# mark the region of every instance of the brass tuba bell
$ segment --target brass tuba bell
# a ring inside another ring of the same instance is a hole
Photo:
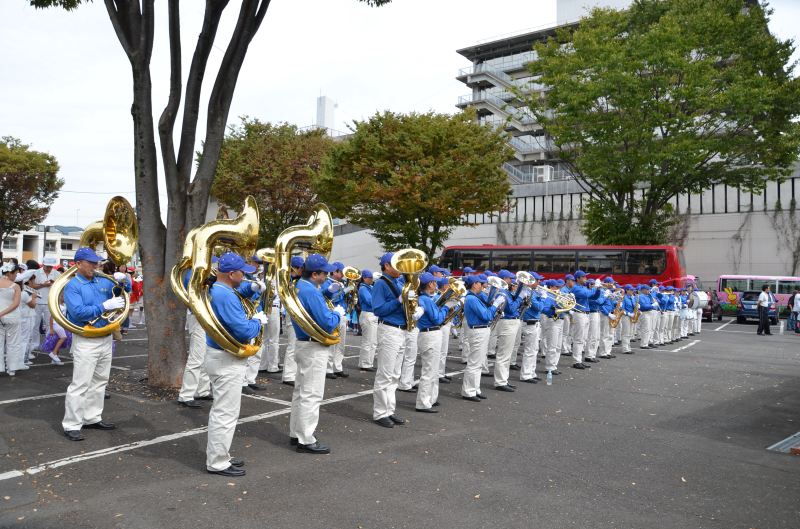
[[[406,320],[406,330],[410,331],[414,329],[416,325],[413,315],[418,305],[418,301],[416,297],[409,299],[408,295],[410,291],[416,292],[419,287],[419,275],[423,272],[427,265],[428,260],[424,252],[411,248],[395,251],[391,261],[391,266],[405,276],[405,282],[401,294]]]
[[[129,261],[136,249],[138,242],[138,226],[134,209],[124,197],[116,196],[109,201],[103,220],[90,224],[82,234],[79,246],[93,248],[102,243],[109,259],[117,266],[125,264]],[[129,295],[113,277],[96,271],[95,275],[108,279],[115,284],[113,290],[116,295],[122,295],[126,304],[120,309],[104,312],[84,327],[79,327],[67,319],[60,309],[59,299],[64,288],[77,272],[77,266],[73,265],[67,271],[54,281],[49,293],[48,306],[53,319],[67,331],[89,338],[106,336],[116,331],[127,317],[130,310]],[[104,320],[108,323],[100,328],[90,325],[99,320]]]

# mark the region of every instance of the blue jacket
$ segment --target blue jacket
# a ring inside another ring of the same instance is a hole
[[[544,305],[545,299],[542,299],[539,295],[534,292],[530,299],[530,305],[523,315],[523,321],[535,320],[539,320],[541,311]]]
[[[385,275],[380,278],[375,284],[372,291],[372,299],[373,313],[379,318],[393,325],[406,325],[406,319],[403,306],[397,298],[402,290],[402,277],[395,278]],[[398,294],[394,293],[383,278],[384,276],[395,285]]]
[[[209,290],[210,304],[213,311],[219,321],[228,332],[239,342],[246,343],[258,336],[261,331],[260,321],[248,319],[240,300],[232,288],[217,281]],[[207,345],[218,350],[223,349],[207,335],[206,340]]]
[[[523,300],[520,296],[515,296],[507,290],[503,290],[500,294],[506,298],[506,303],[503,310],[504,310],[503,319],[519,319],[519,311]]]
[[[640,311],[645,312],[650,311],[654,309],[652,301],[653,301],[651,295],[647,294],[639,294],[639,303]]]
[[[576,309],[587,313],[590,309],[589,304],[589,300],[596,300],[601,294],[601,289],[597,288],[591,289],[576,283],[572,288],[567,290],[575,296],[576,304]]]
[[[610,314],[612,314],[617,304],[617,300],[610,295],[607,297],[601,296],[602,303],[600,307],[599,306],[599,311],[603,314],[607,316]]]
[[[594,299],[589,299],[589,312],[593,313],[596,312],[603,312],[603,307],[607,298],[604,297],[603,293],[605,289],[599,288],[601,289],[595,289],[600,291],[601,295]]]
[[[340,315],[330,310],[320,289],[306,279],[300,279],[297,283],[297,296],[302,306],[315,322],[324,330],[329,333],[333,331],[339,325],[340,319]],[[303,341],[308,341],[309,335],[292,319],[292,324],[294,328],[297,338]]]
[[[487,306],[480,297],[471,292],[468,292],[465,299],[464,313],[467,323],[470,327],[489,324],[493,319],[497,309],[492,305]]]
[[[542,301],[542,305],[541,314],[548,317],[553,318],[556,314],[555,310],[558,308],[556,301],[552,298],[548,296],[548,298]],[[564,315],[562,313],[558,315],[558,319],[563,319]]]
[[[633,296],[625,295],[623,301],[622,308],[623,312],[631,316],[634,314],[635,310],[636,299],[635,295]]]
[[[112,288],[116,285],[110,280],[96,275],[90,280],[77,273],[65,286],[63,292],[67,312],[66,316],[69,321],[80,327],[87,325],[89,321],[98,317],[104,310],[102,304],[113,296]],[[104,320],[98,320],[93,326],[99,328],[109,324]],[[127,280],[123,284],[125,291],[130,292],[131,286]]]
[[[425,312],[422,317],[418,320],[417,325],[418,328],[423,329],[438,326],[442,324],[449,310],[447,307],[439,307],[436,305],[434,297],[427,294],[420,294],[419,299],[419,306],[423,308]]]
[[[329,292],[328,288],[333,282],[332,278],[328,278],[320,287],[322,294],[334,304],[334,306],[341,306],[342,308],[346,308],[346,304],[345,295],[342,289],[334,293]]]
[[[373,312],[372,297],[372,292],[373,286],[362,283],[358,290],[359,303],[362,312]]]

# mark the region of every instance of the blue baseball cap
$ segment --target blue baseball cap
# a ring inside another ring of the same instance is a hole
[[[304,261],[303,257],[299,256],[293,256],[290,263],[291,267],[299,268],[304,266]]]
[[[483,273],[478,275],[474,275],[466,277],[465,281],[465,285],[470,288],[476,283],[485,283],[487,279]]]
[[[260,264],[260,263],[264,262],[256,255],[252,255],[249,259],[249,260]]]
[[[391,262],[392,257],[394,256],[394,252],[387,252],[382,255],[380,259],[379,264],[382,265],[390,264]]]
[[[74,261],[86,261],[94,263],[99,263],[102,259],[94,251],[93,249],[86,247],[82,247],[75,252]]]
[[[431,282],[435,282],[436,280],[432,273],[428,272],[423,272],[419,277],[420,285],[422,286],[426,285]]]
[[[475,272],[476,271],[472,268],[468,266],[463,268],[463,273],[466,274],[470,274]]]
[[[361,273],[361,277],[364,278],[373,278],[373,272],[368,269],[362,269]]]
[[[501,269],[498,273],[497,275],[502,279],[510,278],[515,280],[516,276],[516,275],[509,271],[505,269]]]
[[[428,269],[428,272],[433,273],[440,273],[444,272],[444,269],[441,268],[434,264],[435,265],[431,265]]]
[[[451,274],[450,270],[443,268],[441,268],[441,272],[443,273],[445,277],[447,277],[451,276]]]
[[[630,284],[626,284],[624,287],[625,290],[635,290],[634,286]]]
[[[565,282],[563,279],[559,279],[555,281],[556,285],[556,286],[561,287],[565,286],[566,283]]]
[[[575,279],[587,276],[587,273],[581,270],[577,270],[574,274]]]
[[[553,280],[547,280],[543,282],[543,285],[547,287],[551,287],[555,286],[555,281]]]
[[[343,270],[344,266],[344,264],[340,262],[336,261],[337,262],[332,262],[331,265],[334,266],[334,270],[338,270],[339,271]]]
[[[219,257],[218,266],[219,271],[224,273],[236,271],[242,271],[246,273],[252,273],[256,271],[256,267],[251,265],[247,265],[243,257],[233,252],[228,252]]]
[[[220,262],[219,261],[219,257],[215,255],[213,255],[211,259],[212,264]]]
[[[643,285],[639,285],[639,290],[649,290],[650,288],[650,286],[645,284],[641,284]]]
[[[305,261],[304,265],[304,269],[309,272],[325,272],[330,273],[337,269],[333,264],[329,264],[326,258],[319,254],[310,254]]]
[[[608,283],[613,284],[615,283],[614,279],[610,276],[606,276],[602,281],[604,283]]]
[[[671,291],[675,290],[673,286],[667,286],[663,288],[665,289],[663,290],[667,291]]]
[[[657,285],[658,283],[659,282],[655,279],[651,279],[650,281],[649,279],[649,285]]]
[[[567,274],[565,277],[565,280],[570,280],[574,281],[575,280],[575,276],[571,274]]]
[[[497,274],[490,270],[486,270],[482,275],[486,276],[488,280],[488,277],[497,277]]]
[[[530,273],[536,280],[540,280],[540,282],[545,277],[541,275],[534,271],[531,271]]]
[[[442,277],[437,279],[437,287],[441,288],[442,287],[447,286],[449,283],[449,281],[447,277]]]

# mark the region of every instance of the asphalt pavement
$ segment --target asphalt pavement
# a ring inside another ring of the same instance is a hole
[[[637,350],[577,372],[565,356],[553,385],[518,383],[516,393],[493,392],[490,378],[481,379],[487,400],[477,404],[460,399],[461,369],[457,340],[452,340],[447,370],[455,373],[453,383],[441,386],[439,414],[414,413],[415,394],[398,393],[399,413],[410,422],[388,430],[371,423],[373,374],[356,369],[359,337],[348,334],[345,366],[351,377],[327,381],[317,437],[331,446],[331,455],[317,456],[295,453],[288,444],[290,387],[266,376],[267,389],[254,397],[243,397],[241,415],[231,453],[246,460],[246,477],[228,478],[205,473],[207,402],[202,410],[189,410],[173,403],[174,392],[150,392],[138,381],[146,375],[146,332],[135,328],[116,349],[104,418],[119,425],[114,432],[87,430],[85,442],[69,442],[61,432],[64,393],[71,377],[70,365],[51,366],[43,355],[36,366],[13,377],[0,375],[0,528],[225,528],[666,528],[800,528],[800,457],[768,451],[768,447],[800,431],[800,334],[755,335],[755,324],[740,325],[727,319],[704,325],[702,334],[657,350]]]

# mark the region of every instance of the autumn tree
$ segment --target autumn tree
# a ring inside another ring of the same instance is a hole
[[[549,89],[528,99],[531,110],[558,147],[558,154],[591,198],[584,210],[584,232],[591,244],[663,244],[676,217],[670,201],[679,193],[698,193],[716,183],[758,192],[771,180],[786,176],[797,158],[799,141],[797,118],[800,114],[800,81],[793,76],[793,42],[779,40],[768,31],[769,10],[757,2],[741,0],[636,0],[628,10],[595,9],[573,30],[559,30],[557,37],[535,47],[539,58],[530,64],[531,73]]]
[[[432,257],[457,226],[467,225],[465,215],[495,212],[504,209],[510,191],[507,176],[500,166],[513,155],[502,132],[480,124],[472,111],[452,115],[432,113],[406,115],[384,112],[362,122],[355,121],[351,138],[333,148],[314,184],[321,200],[331,207],[333,214],[370,229],[385,248],[408,246],[419,248]]]
[[[59,166],[56,158],[47,153],[31,150],[29,145],[23,144],[19,139],[7,136],[0,139],[0,214],[0,242],[4,241],[7,236],[30,229],[45,219],[64,182],[57,177]],[[0,262],[3,261],[2,247],[0,243]]]
[[[275,125],[261,122],[256,119],[242,118],[240,125],[231,127],[223,143],[217,174],[212,189],[213,196],[219,201],[235,210],[241,205],[248,194],[254,196],[259,204],[261,226],[260,235],[260,246],[273,246],[278,235],[287,226],[305,223],[316,200],[316,195],[311,188],[312,175],[319,170],[324,157],[333,145],[333,139],[327,136],[324,129],[299,130],[296,126],[284,123]]]
[[[166,4],[169,46],[169,96],[155,126],[155,110],[152,99],[151,63],[156,13],[154,0],[103,0],[111,24],[131,67],[132,85],[133,154],[135,174],[136,209],[140,232],[140,254],[143,262],[149,355],[148,360],[148,381],[151,385],[169,387],[180,385],[186,354],[184,327],[185,312],[169,287],[169,273],[179,256],[187,232],[204,221],[212,184],[216,171],[237,80],[249,46],[266,16],[271,0],[243,0],[234,3],[240,11],[206,101],[206,124],[198,165],[194,164],[201,104],[201,90],[205,77],[210,52],[214,46],[221,17],[230,0],[206,0],[202,27],[189,29],[198,34],[188,73],[184,76],[182,62],[180,0],[169,0]],[[158,186],[159,176],[157,142],[159,143],[168,203],[166,223],[162,218]],[[72,11],[86,0],[29,0],[33,6],[43,8],[55,6]],[[358,0],[370,6],[381,6],[391,0]],[[179,131],[174,126],[180,117]]]

